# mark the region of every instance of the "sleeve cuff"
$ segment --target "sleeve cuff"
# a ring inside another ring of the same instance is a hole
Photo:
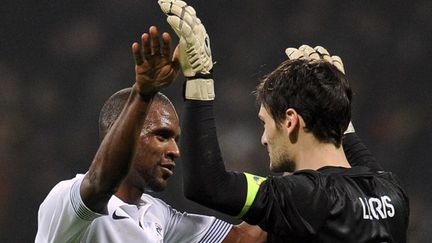
[[[73,208],[78,217],[82,219],[82,220],[91,221],[102,215],[98,213],[94,212],[85,205],[82,200],[80,193],[80,188],[83,177],[74,182],[71,188],[70,195],[70,200]]]
[[[232,228],[232,224],[226,222],[218,219],[215,219],[209,229],[199,242],[200,243],[207,243],[222,242],[225,238],[231,229]]]
[[[213,79],[210,79],[198,78],[196,79],[190,79],[186,81],[185,92],[185,98],[189,100],[198,100],[207,101],[214,100],[215,96],[214,83]]]

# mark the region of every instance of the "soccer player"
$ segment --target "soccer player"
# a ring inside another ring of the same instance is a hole
[[[176,77],[179,70],[177,55],[171,58],[171,38],[166,32],[162,36],[163,47],[160,46],[159,35],[156,27],[151,27],[148,33],[142,35],[142,46],[134,42],[132,49],[135,60],[136,81],[132,88],[124,89],[111,96],[102,109],[100,117],[100,135],[103,140],[87,173],[78,174],[75,178],[58,183],[50,192],[40,207],[38,217],[38,229],[35,242],[105,242],[119,243],[148,242],[254,242],[265,238],[265,234],[253,231],[254,227],[246,224],[235,226],[212,217],[178,212],[162,201],[145,193],[147,190],[160,191],[166,187],[167,179],[172,175],[176,160],[180,155],[177,143],[180,133],[179,119],[175,110],[168,98],[157,91],[171,84]]]
[[[406,242],[406,233],[409,213],[407,196],[392,173],[383,171],[352,129],[344,136],[350,122],[352,93],[343,70],[342,60],[333,58],[322,48],[286,49],[288,59],[262,80],[255,92],[260,106],[259,117],[263,124],[264,130],[261,141],[268,151],[271,170],[277,172],[292,172],[292,175],[263,178],[251,174],[226,171],[218,143],[213,113],[214,93],[212,74],[212,61],[208,37],[204,27],[195,14],[195,10],[182,1],[159,0],[160,7],[168,16],[167,20],[180,38],[180,58],[186,82],[185,87],[185,112],[182,129],[185,134],[182,139],[185,192],[188,198],[219,211],[238,217],[251,224],[257,224],[268,233],[268,242]]]

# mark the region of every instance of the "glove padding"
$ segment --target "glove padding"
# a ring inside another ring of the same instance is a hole
[[[317,46],[313,48],[307,45],[303,45],[298,48],[288,48],[284,51],[290,60],[296,59],[319,60],[324,60],[334,65],[338,70],[344,74],[345,74],[343,63],[340,57],[338,56],[330,56],[329,52],[324,48],[321,46]]]
[[[209,75],[213,67],[209,37],[204,26],[196,15],[195,9],[187,5],[184,1],[176,0],[159,0],[158,2],[163,12],[168,15],[167,20],[180,39],[179,46],[179,56],[180,62],[184,76],[188,78],[204,75]]]

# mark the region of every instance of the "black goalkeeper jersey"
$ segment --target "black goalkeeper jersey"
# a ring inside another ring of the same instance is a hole
[[[213,102],[201,101],[187,101],[182,129],[184,134],[181,139],[183,150],[183,179],[185,196],[194,201],[221,212],[244,219],[248,223],[257,224],[267,231],[269,242],[326,242],[330,243],[369,242],[406,242],[406,234],[408,223],[409,209],[408,198],[392,173],[383,171],[375,158],[354,132],[344,135],[342,145],[348,161],[353,168],[323,167],[317,171],[309,170],[298,171],[289,176],[263,178],[252,174],[227,171],[219,147],[213,113]]]
[[[375,172],[366,167],[357,166],[352,168],[324,167],[317,171],[309,170],[298,171],[289,176],[269,178],[261,184],[254,201],[243,219],[250,224],[257,224],[268,232],[268,242],[329,242],[333,243],[340,242],[406,242],[406,230],[408,225],[409,209],[407,196],[397,181],[391,173],[379,171]]]

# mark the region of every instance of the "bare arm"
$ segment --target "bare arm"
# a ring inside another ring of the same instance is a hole
[[[223,243],[242,243],[240,242],[249,243],[259,243],[266,242],[267,238],[267,233],[264,231],[258,226],[250,225],[244,222],[241,223],[241,224],[233,226],[233,227],[224,240]]]
[[[135,61],[136,81],[132,89],[130,96],[118,118],[109,131],[102,142],[86,175],[81,185],[80,192],[83,201],[85,205],[95,212],[106,213],[106,207],[110,198],[116,191],[119,185],[127,174],[129,170],[134,152],[148,109],[153,97],[156,92],[172,83],[178,74],[179,65],[176,56],[171,59],[171,41],[170,37],[166,32],[162,36],[163,47],[160,47],[159,39],[159,35],[156,27],[152,26],[148,33],[142,34],[142,46],[136,42],[132,46],[132,50]]]

